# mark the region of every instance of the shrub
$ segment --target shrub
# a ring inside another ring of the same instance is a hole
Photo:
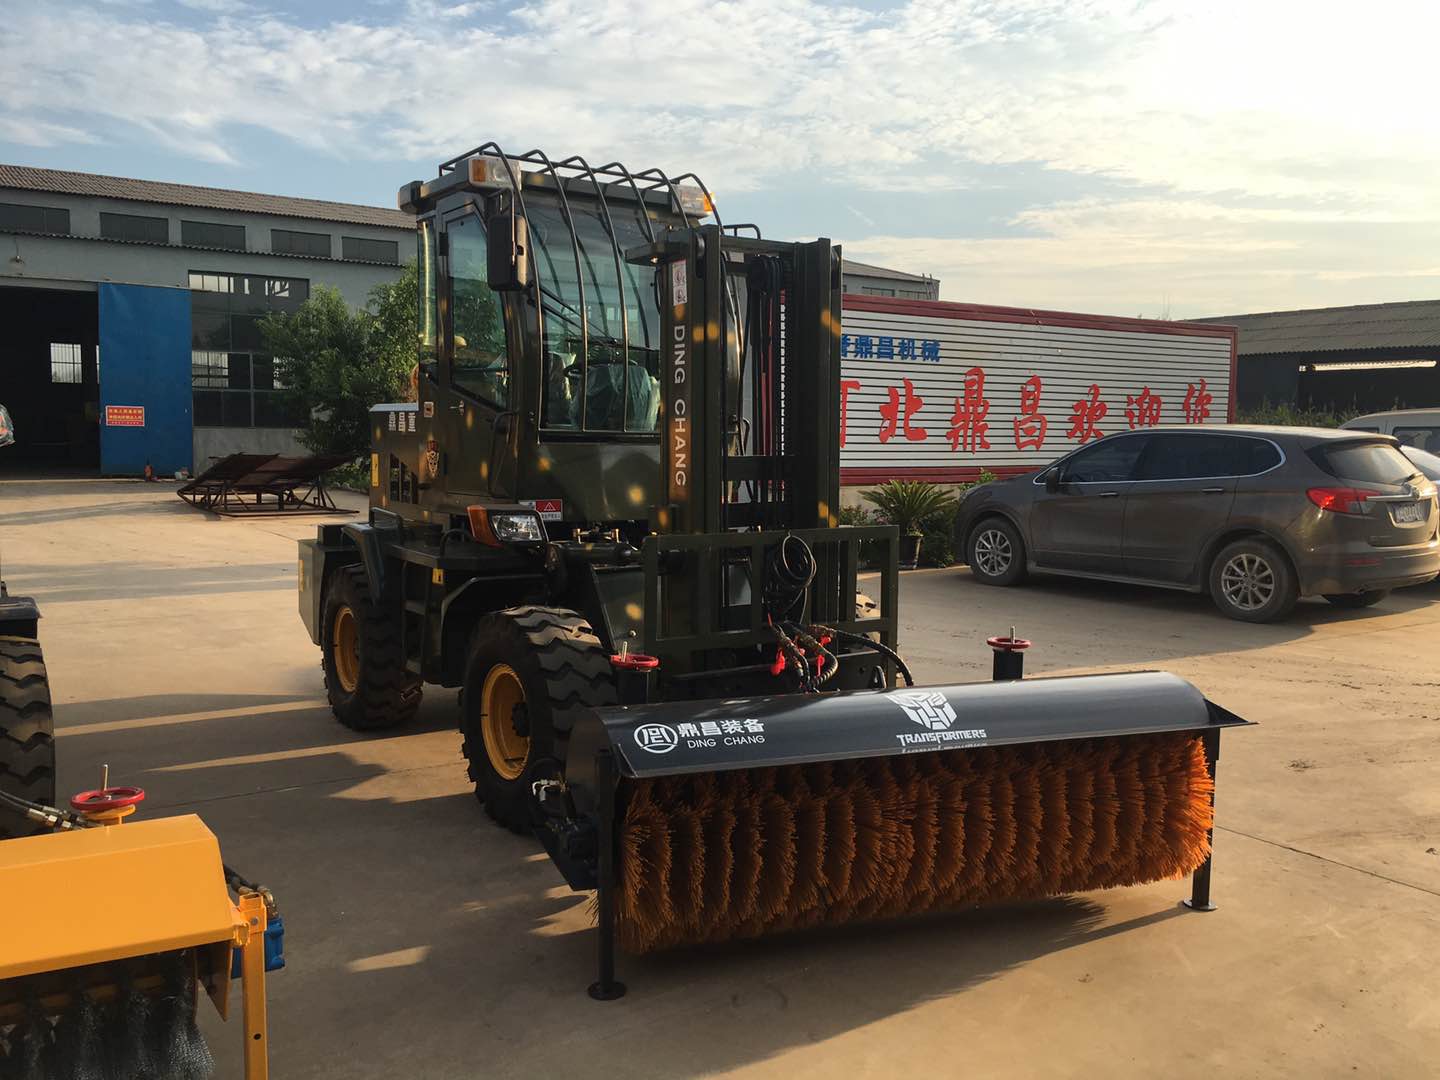
[[[1310,407],[1301,407],[1288,403],[1271,404],[1267,398],[1259,406],[1237,411],[1236,423],[1275,426],[1293,426],[1335,428],[1352,418],[1361,414],[1360,410],[1353,408],[1346,410],[1332,411]]]
[[[885,522],[898,526],[903,536],[922,533],[921,522],[947,510],[953,511],[955,496],[945,488],[923,481],[890,480],[878,487],[862,491],[861,496],[876,506],[879,515]]]

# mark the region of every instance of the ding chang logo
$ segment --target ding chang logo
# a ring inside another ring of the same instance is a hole
[[[639,747],[651,753],[660,754],[667,753],[675,749],[678,744],[678,737],[675,729],[665,724],[647,723],[634,730],[634,740]]]

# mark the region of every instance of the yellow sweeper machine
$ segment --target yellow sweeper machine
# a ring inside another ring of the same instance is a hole
[[[213,1072],[213,1059],[196,1023],[201,989],[224,1018],[233,1010],[232,982],[238,982],[244,1033],[244,1077],[255,1080],[267,1077],[265,973],[283,966],[283,925],[269,891],[244,879],[222,863],[218,839],[194,814],[127,822],[145,796],[140,788],[108,786],[77,794],[64,809],[56,807],[53,721],[47,672],[37,633],[39,611],[31,598],[10,596],[0,580],[0,1080],[200,1080]]]
[[[403,187],[399,204],[418,219],[418,400],[373,408],[369,521],[324,525],[300,546],[300,612],[321,656],[334,715],[354,730],[391,729],[413,717],[426,683],[461,688],[459,726],[476,795],[498,823],[538,837],[571,887],[598,891],[599,973],[591,995],[615,998],[614,944],[635,952],[1194,875],[1193,906],[1208,909],[1214,776],[1221,730],[1244,723],[1177,677],[1157,672],[1020,680],[1021,641],[996,638],[995,682],[915,688],[898,649],[898,530],[839,527],[841,256],[837,245],[764,241],[753,226],[725,227],[699,178],[504,150],[491,142],[443,163],[436,178]],[[862,550],[878,567],[878,606],[856,604]]]

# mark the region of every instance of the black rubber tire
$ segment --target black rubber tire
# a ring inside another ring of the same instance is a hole
[[[1285,617],[1293,610],[1299,595],[1296,574],[1287,556],[1273,543],[1257,537],[1247,537],[1233,542],[1219,551],[1212,561],[1207,576],[1209,590],[1212,600],[1221,613],[1235,620],[1257,623],[1271,622]],[[1274,587],[1269,600],[1261,606],[1250,608],[1238,606],[1227,597],[1221,583],[1222,572],[1232,559],[1247,554],[1262,560],[1274,576]]]
[[[1325,594],[1324,598],[1330,603],[1338,607],[1349,609],[1361,609],[1370,607],[1385,599],[1390,593],[1391,589],[1379,589],[1357,593],[1337,594]]]
[[[1021,582],[1026,576],[1026,554],[1024,542],[1018,530],[1010,521],[1001,517],[989,517],[983,519],[972,528],[966,541],[965,552],[967,563],[975,580],[982,584],[996,586],[1009,586]],[[1009,563],[1001,573],[992,573],[979,563],[977,552],[983,538],[992,533],[1003,536],[1011,554]]]
[[[406,670],[397,622],[371,600],[364,571],[361,566],[348,566],[337,571],[327,590],[322,615],[322,663],[327,696],[335,716],[345,727],[358,731],[378,731],[397,727],[412,720],[423,696],[421,680]],[[358,684],[353,692],[346,691],[336,673],[333,636],[336,616],[341,605],[350,607],[356,619],[360,668]]]
[[[0,791],[52,807],[56,800],[55,758],[53,735],[53,716],[47,675],[41,647],[33,638],[0,637]],[[31,822],[7,807],[0,807],[0,839],[50,831],[43,826]]]
[[[535,826],[537,809],[531,787],[534,780],[561,775],[568,737],[578,714],[584,707],[611,704],[618,701],[609,656],[587,620],[572,610],[524,605],[483,617],[472,632],[460,697],[462,748],[476,795],[492,820],[517,833],[530,834]],[[510,665],[523,685],[530,746],[523,770],[517,779],[507,779],[494,769],[486,750],[480,723],[481,689],[491,668],[500,663]]]

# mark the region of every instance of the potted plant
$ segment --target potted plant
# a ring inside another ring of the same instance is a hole
[[[926,518],[950,508],[955,504],[954,496],[946,489],[924,481],[890,480],[876,488],[863,491],[861,496],[873,504],[885,520],[900,528],[899,562],[902,569],[912,569],[916,567],[923,537],[921,522]]]

